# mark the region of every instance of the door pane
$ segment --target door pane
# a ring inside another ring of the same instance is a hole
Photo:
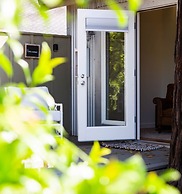
[[[88,57],[87,66],[87,126],[98,126],[125,125],[124,110],[124,96],[125,78],[124,65],[125,67],[124,38],[124,32],[100,32],[87,32],[87,59]],[[97,42],[102,41],[99,48]],[[96,57],[97,61],[93,59]]]
[[[124,44],[124,32],[107,32],[106,37],[106,43],[107,41],[106,48],[106,99],[106,120],[124,121],[124,94],[125,78],[124,65],[125,61]]]
[[[101,47],[98,47],[97,43],[100,41],[102,33],[97,31],[98,32],[87,32],[87,60],[88,58],[87,65],[87,126],[102,126],[101,117],[101,91],[102,87],[101,85],[102,81],[101,76]],[[97,58],[97,61],[95,61],[95,58]]]

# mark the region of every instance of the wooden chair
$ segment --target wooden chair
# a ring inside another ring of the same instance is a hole
[[[155,97],[153,100],[153,102],[155,105],[155,121],[156,127],[160,133],[163,126],[171,126],[172,124],[172,114],[173,100],[173,96],[174,84],[169,84],[168,83],[167,88],[166,98]]]

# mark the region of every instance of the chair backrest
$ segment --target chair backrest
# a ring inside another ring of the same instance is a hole
[[[27,88],[23,88],[28,91],[27,92],[29,91],[23,98],[21,104],[25,106],[29,107],[35,110],[39,110],[40,108],[35,102],[39,101],[37,102],[39,103],[48,109],[54,109],[55,105],[55,103],[54,99],[50,94],[48,88],[45,86],[38,86],[40,87]],[[15,94],[19,96],[19,97],[23,97],[22,96],[23,95],[21,89],[22,88],[11,86],[5,88],[8,93],[9,91],[9,94],[15,95]]]
[[[173,96],[174,84],[168,84],[167,87],[166,99],[170,101],[174,100],[173,99]]]

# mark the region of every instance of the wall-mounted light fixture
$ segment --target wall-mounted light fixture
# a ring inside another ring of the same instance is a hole
[[[53,44],[53,51],[56,52],[58,51],[58,44]]]

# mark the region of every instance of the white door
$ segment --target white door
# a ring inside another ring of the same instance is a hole
[[[135,71],[135,44],[134,13],[126,11],[127,26],[123,27],[120,25],[114,12],[110,10],[102,10],[78,9],[77,28],[77,39],[78,59],[77,70],[78,74],[77,81],[77,119],[78,141],[108,140],[135,139],[136,137],[136,108]]]

